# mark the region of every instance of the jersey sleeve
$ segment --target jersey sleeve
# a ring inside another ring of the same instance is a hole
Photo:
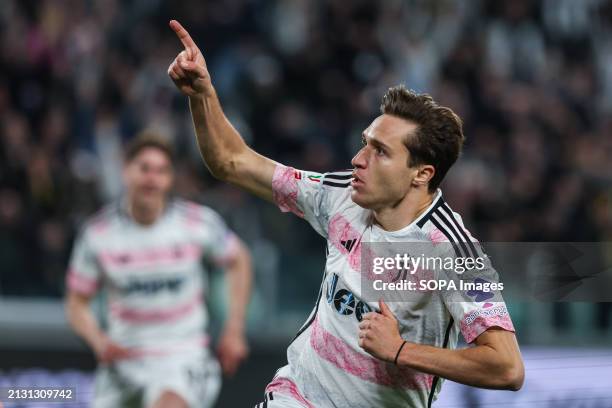
[[[277,164],[273,177],[272,186],[274,201],[282,212],[291,212],[304,219],[322,236],[327,238],[329,221],[334,212],[338,211],[339,206],[344,199],[352,176],[350,171],[327,173],[308,172]]]
[[[443,274],[448,282],[453,281],[456,285],[456,289],[442,291],[442,297],[446,307],[459,327],[466,342],[471,343],[481,334],[490,328],[495,327],[512,332],[516,332],[502,295],[504,283],[500,281],[497,271],[493,267],[488,257],[480,251],[479,256],[482,261],[482,268],[475,268],[458,274],[454,271],[445,270]],[[449,251],[448,257],[453,257]]]
[[[205,207],[201,207],[201,214],[203,225],[200,237],[204,252],[204,258],[219,266],[225,266],[234,257],[237,252],[239,243],[239,239],[235,233],[228,227],[220,215],[212,209]]]
[[[101,279],[101,272],[92,244],[90,235],[88,229],[84,229],[77,238],[73,247],[66,278],[66,286],[69,290],[85,296],[92,296],[99,290]]]

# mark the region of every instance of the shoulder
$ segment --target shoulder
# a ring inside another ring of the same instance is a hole
[[[476,248],[474,244],[479,242],[464,225],[461,217],[457,212],[453,211],[449,204],[440,195],[430,209],[418,220],[417,225],[428,238],[428,240],[435,244],[446,243],[457,245],[461,252],[467,252],[466,256],[476,256]]]
[[[352,177],[352,170],[343,170],[341,171],[335,171],[322,174],[321,183],[321,188],[325,190],[327,198],[328,205],[333,208],[338,209],[345,207],[349,207],[354,204],[351,198],[351,191],[350,184]]]
[[[113,202],[104,206],[98,211],[86,219],[81,228],[80,233],[80,237],[86,237],[102,235],[108,232],[113,223],[114,223],[119,215],[119,203]]]
[[[322,184],[327,188],[334,189],[338,189],[349,190],[350,183],[352,179],[352,170],[348,169],[342,170],[329,172],[322,174]]]
[[[216,223],[222,221],[222,217],[214,209],[196,202],[180,198],[173,199],[171,204],[173,209],[178,215],[178,217],[185,221],[204,224]]]
[[[352,170],[345,170],[343,171],[331,172],[323,174],[322,183],[322,188],[326,189],[326,197],[327,211],[329,222],[329,233],[330,239],[340,231],[344,231],[348,229],[355,229],[360,230],[362,226],[370,223],[371,211],[360,206],[354,202],[351,195],[352,191],[350,187],[350,183],[352,179]]]

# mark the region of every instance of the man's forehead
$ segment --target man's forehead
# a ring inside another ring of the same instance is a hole
[[[146,164],[152,163],[155,164],[171,165],[171,161],[167,154],[163,151],[155,147],[143,147],[134,157],[132,161],[135,163]]]
[[[417,126],[411,121],[395,116],[387,114],[382,114],[375,119],[364,131],[364,137],[375,139],[385,144],[402,143],[402,145],[407,134],[411,134],[416,130]]]

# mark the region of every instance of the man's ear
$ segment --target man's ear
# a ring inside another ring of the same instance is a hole
[[[435,173],[435,169],[433,165],[425,164],[418,166],[417,173],[413,180],[413,184],[418,187],[427,186],[432,178],[434,177]]]

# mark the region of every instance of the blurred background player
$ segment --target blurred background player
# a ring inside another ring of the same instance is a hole
[[[99,362],[95,387],[94,407],[212,407],[220,388],[219,364],[209,350],[209,339],[207,335],[208,315],[203,303],[207,282],[202,263],[203,259],[225,268],[229,282],[228,300],[230,309],[217,350],[224,373],[232,375],[248,352],[244,331],[245,308],[248,302],[251,284],[250,256],[243,244],[212,209],[170,196],[173,180],[173,153],[168,143],[156,134],[143,133],[131,142],[126,149],[123,176],[126,190],[123,198],[105,207],[86,224],[74,247],[67,276],[66,312],[71,326],[93,350]],[[90,301],[100,288],[108,291],[108,332],[102,331],[90,309]]]

